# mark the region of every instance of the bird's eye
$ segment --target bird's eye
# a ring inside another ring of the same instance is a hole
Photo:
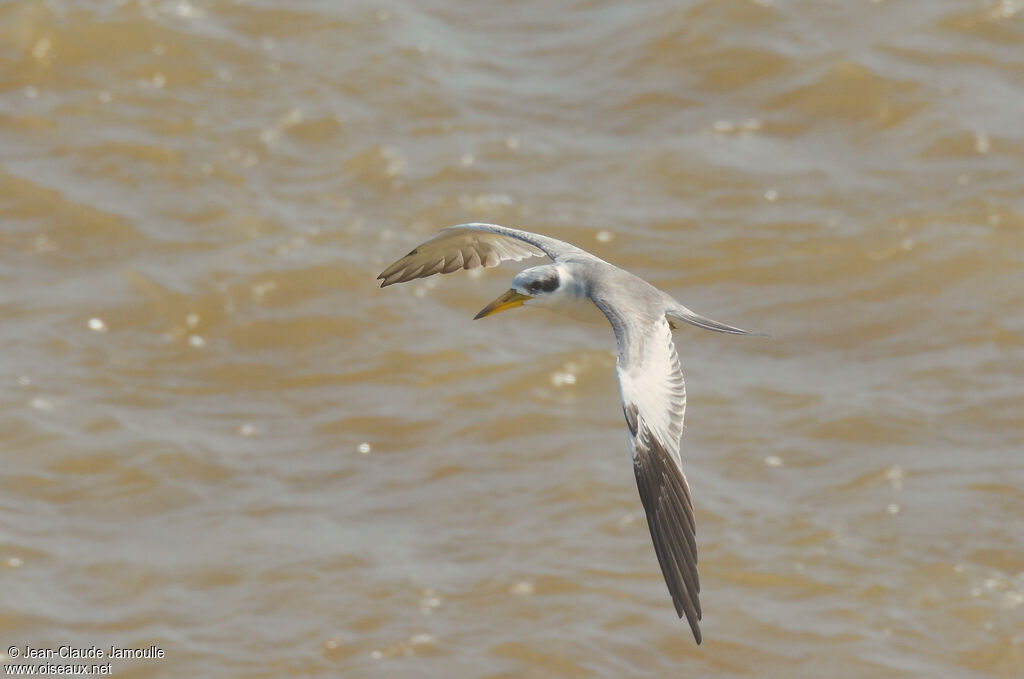
[[[538,281],[534,281],[529,284],[528,289],[529,291],[534,293],[539,291],[542,285]]]

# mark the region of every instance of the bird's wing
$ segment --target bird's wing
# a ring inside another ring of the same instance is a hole
[[[446,228],[385,269],[378,277],[382,287],[440,273],[450,273],[461,268],[470,269],[495,266],[502,261],[510,260],[517,261],[533,256],[547,256],[554,260],[564,255],[584,252],[574,246],[550,237],[492,224],[478,223],[469,223]]]
[[[697,643],[701,642],[699,623],[701,616],[694,517],[690,492],[680,465],[679,445],[686,403],[685,387],[668,320],[660,313],[645,316],[616,309],[599,302],[615,331],[618,346],[617,369],[624,411],[630,435],[630,447],[639,491],[660,565],[678,616],[686,617]]]

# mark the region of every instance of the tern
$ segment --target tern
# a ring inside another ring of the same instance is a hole
[[[548,256],[552,263],[525,269],[514,277],[510,289],[479,312],[474,320],[520,306],[539,307],[574,317],[585,316],[587,308],[600,310],[611,325],[617,342],[616,369],[636,480],[658,560],[678,617],[686,617],[697,644],[701,644],[698,562],[691,494],[681,464],[680,444],[686,400],[684,381],[672,335],[679,322],[722,333],[748,335],[753,333],[698,315],[644,280],[577,247],[551,237],[492,224],[470,223],[448,227],[385,269],[379,276],[381,287],[456,270],[495,266],[506,260],[520,261],[532,256]]]

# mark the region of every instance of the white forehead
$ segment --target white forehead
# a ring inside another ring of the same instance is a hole
[[[516,283],[528,283],[535,280],[552,278],[558,276],[558,268],[552,264],[548,264],[523,270],[516,275],[513,280]]]

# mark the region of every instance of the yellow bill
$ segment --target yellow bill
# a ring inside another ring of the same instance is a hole
[[[521,294],[511,289],[485,307],[473,318],[476,320],[491,315],[495,313],[523,305],[525,301],[532,299],[532,296]]]

